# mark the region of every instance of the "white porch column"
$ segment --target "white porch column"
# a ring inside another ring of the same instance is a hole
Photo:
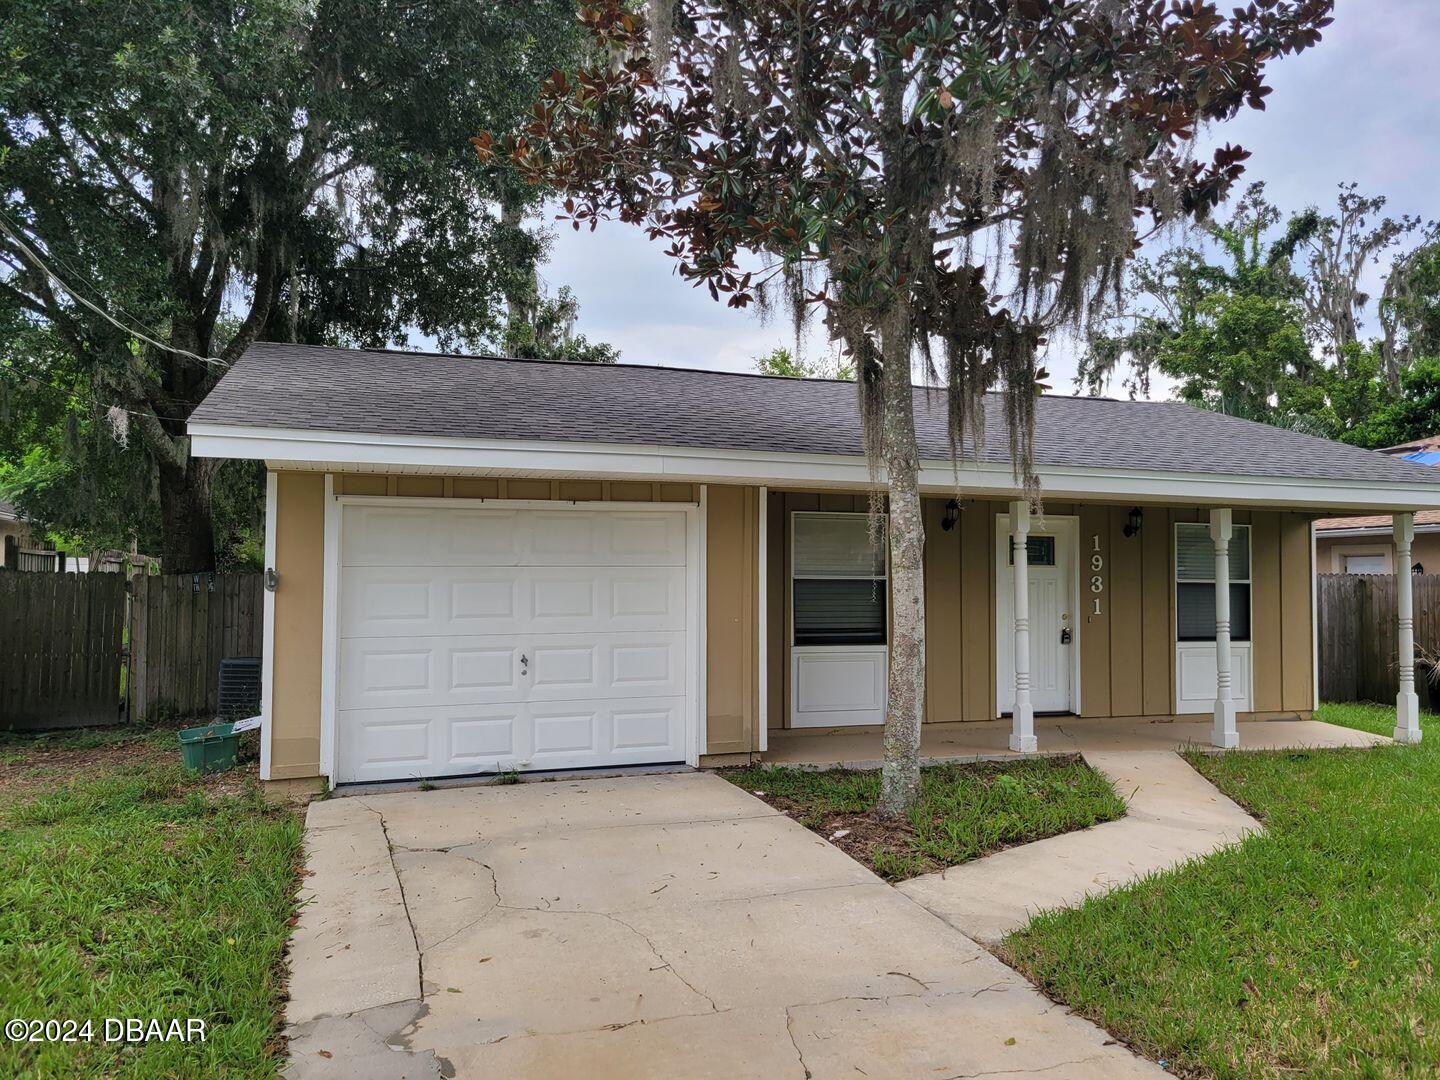
[[[1421,741],[1418,698],[1415,688],[1415,659],[1413,621],[1413,575],[1411,571],[1411,555],[1414,533],[1413,512],[1395,513],[1393,520],[1393,531],[1396,548],[1396,586],[1398,621],[1398,645],[1399,691],[1397,697],[1397,716],[1393,739],[1398,743],[1417,744]]]
[[[1013,593],[1015,698],[1012,716],[1012,732],[1009,742],[1011,751],[1031,754],[1038,749],[1034,730],[1034,714],[1030,692],[1030,645],[1028,589],[1028,537],[1031,521],[1028,501],[1018,500],[1010,503],[1010,526],[1013,561],[1012,571]]]
[[[1210,531],[1215,551],[1215,597],[1217,686],[1212,733],[1212,745],[1222,748],[1235,748],[1239,746],[1236,707],[1231,695],[1232,678],[1230,590],[1229,573],[1229,547],[1233,532],[1232,511],[1228,508],[1215,508],[1210,511]]]

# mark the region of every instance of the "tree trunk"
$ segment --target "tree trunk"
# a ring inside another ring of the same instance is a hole
[[[210,572],[215,569],[215,558],[211,499],[212,461],[191,458],[184,469],[163,461],[158,464],[158,483],[163,535],[160,554],[162,571],[166,573],[193,573]]]
[[[891,608],[887,711],[884,735],[884,756],[879,813],[888,817],[904,816],[916,803],[920,785],[919,758],[921,725],[924,713],[925,653],[923,522],[918,486],[919,459],[915,433],[911,381],[911,337],[908,313],[901,302],[886,319],[882,332],[885,401],[883,422],[889,503],[888,525]]]

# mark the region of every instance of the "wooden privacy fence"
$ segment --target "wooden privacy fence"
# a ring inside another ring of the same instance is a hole
[[[259,574],[229,575],[143,575],[134,578],[132,707],[137,718],[186,717],[216,714],[219,704],[219,669],[221,660],[230,657],[260,657],[262,647],[263,576]]]
[[[141,575],[130,579],[132,592],[127,598],[127,579],[122,573],[34,573],[0,570],[0,730],[89,726],[115,723],[128,715],[148,720],[214,716],[219,709],[219,668],[223,658],[261,656],[263,579],[261,575]]]
[[[112,724],[122,719],[122,667],[126,613],[125,578],[115,574],[97,575],[0,571],[0,729],[52,728]]]
[[[1398,618],[1396,602],[1396,579],[1390,575],[1319,575],[1317,592],[1320,658],[1320,700],[1393,702],[1398,691]],[[1440,708],[1440,690],[1430,678],[1431,666],[1425,659],[1440,660],[1440,574],[1413,575],[1415,634],[1417,657],[1416,686],[1422,708]]]

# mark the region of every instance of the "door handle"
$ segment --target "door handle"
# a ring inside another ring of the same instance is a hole
[[[1063,645],[1071,644],[1072,638],[1071,630],[1067,627],[1061,629],[1060,642]]]
[[[527,674],[528,670],[528,657],[523,652],[520,658],[521,668],[521,676]]]

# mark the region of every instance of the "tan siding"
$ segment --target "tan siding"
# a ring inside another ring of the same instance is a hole
[[[271,768],[274,779],[317,776],[320,770],[320,704],[324,555],[324,478],[323,474],[282,472],[276,474],[277,488],[274,567],[280,577],[274,596],[274,620]]]
[[[706,548],[707,668],[706,683],[707,737],[706,754],[746,753],[756,747],[757,638],[756,593],[757,489],[714,485],[708,487]]]
[[[1110,571],[1107,587],[1112,610],[1110,622],[1111,676],[1111,710],[1113,715],[1142,715],[1144,706],[1143,689],[1143,614],[1141,589],[1143,580],[1142,545],[1138,537],[1124,537],[1123,530],[1127,522],[1128,507],[1111,506],[1108,513],[1112,555],[1107,565]]]
[[[543,501],[555,498],[555,482],[550,480],[512,479],[502,480],[502,497],[515,500],[538,500]]]
[[[923,504],[925,528],[926,722],[945,722],[966,719],[963,709],[962,607],[960,589],[960,528],[945,531],[941,525],[947,499],[926,499]]]
[[[436,476],[418,476],[404,475],[396,478],[396,494],[401,496],[414,497],[434,498],[443,497],[445,492],[444,478]]]
[[[499,498],[500,492],[500,481],[492,478],[458,477],[453,480],[452,493],[456,498]]]
[[[1113,596],[1109,588],[1114,560],[1114,548],[1109,528],[1109,510],[1102,506],[1083,506],[1079,514],[1079,540],[1081,555],[1081,592],[1082,616],[1079,622],[1081,655],[1081,715],[1102,717],[1111,715],[1111,682],[1110,678],[1112,605]],[[1104,567],[1102,571],[1101,614],[1095,616],[1093,600],[1096,595],[1089,588],[1090,574],[1084,572],[1094,551],[1094,538],[1099,536]]]
[[[1251,602],[1253,707],[1256,712],[1275,711],[1282,709],[1282,637],[1283,617],[1281,599],[1281,550],[1279,517],[1271,511],[1253,514],[1251,524],[1252,598]]]
[[[388,494],[388,478],[381,475],[359,474],[338,474],[335,478],[335,489],[338,494],[361,496],[378,496]]]
[[[957,530],[961,534],[960,579],[962,614],[962,686],[964,719],[992,719],[996,713],[995,684],[995,636],[994,577],[995,515],[1002,504],[965,500]]]
[[[611,481],[609,498],[614,501],[652,501],[654,492],[654,485],[649,483]]]
[[[1313,709],[1312,567],[1310,557],[1310,521],[1305,515],[1284,512],[1279,516],[1281,565],[1280,605],[1282,613],[1282,709],[1301,711]]]
[[[677,502],[697,502],[698,496],[693,485],[674,483],[661,483],[654,486],[654,501]]]
[[[563,500],[578,501],[598,501],[604,499],[604,485],[602,481],[562,480],[559,484],[559,498]]]
[[[1172,630],[1173,567],[1170,540],[1170,514],[1163,506],[1145,509],[1140,537],[1143,563],[1142,606],[1142,655],[1144,694],[1143,708],[1146,715],[1167,715],[1173,711],[1173,689],[1171,674],[1175,649]]]

